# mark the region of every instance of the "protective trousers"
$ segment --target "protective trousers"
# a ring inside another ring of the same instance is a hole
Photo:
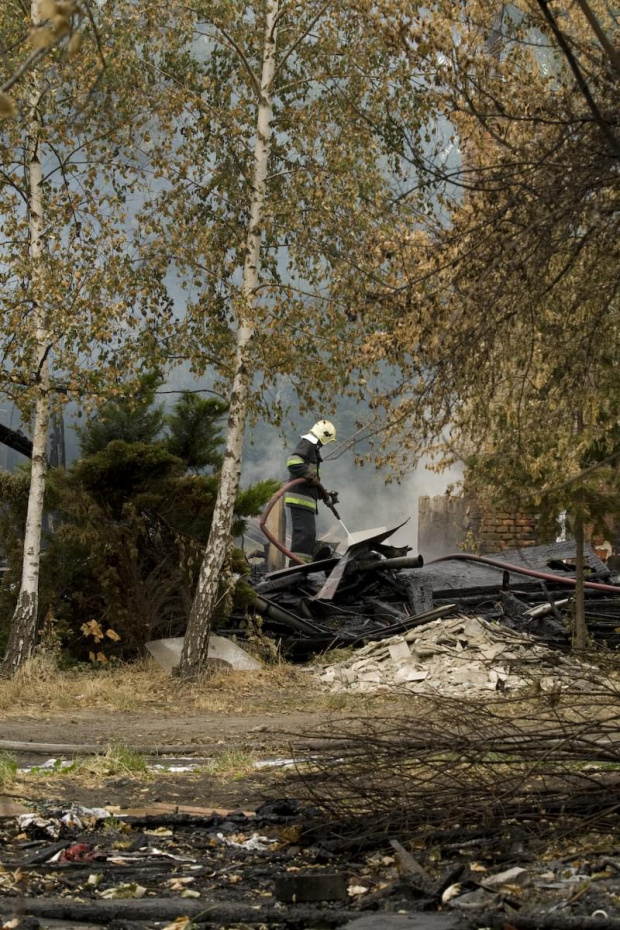
[[[286,506],[290,515],[292,536],[291,549],[292,553],[305,561],[311,561],[314,554],[316,539],[316,520],[314,511],[306,507]]]

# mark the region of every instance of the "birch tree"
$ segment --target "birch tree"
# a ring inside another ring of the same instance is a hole
[[[40,106],[42,93],[39,73],[36,68],[30,76],[26,123],[26,190],[28,221],[28,239],[30,266],[35,372],[31,481],[26,520],[21,585],[5,656],[5,664],[12,669],[17,668],[30,653],[35,639],[38,605],[38,586],[41,531],[45,486],[47,440],[50,415],[50,381],[49,350],[50,336],[43,282],[42,254],[43,226],[43,185],[41,144],[42,128]],[[31,13],[33,27],[38,27],[41,19],[39,7],[40,0],[32,0]]]
[[[1,257],[3,315],[0,326],[2,389],[32,424],[33,449],[20,590],[1,673],[10,676],[31,653],[36,642],[41,531],[47,467],[46,450],[51,407],[77,398],[88,406],[107,393],[119,392],[139,363],[146,340],[150,365],[155,364],[153,328],[164,335],[171,320],[162,267],[155,256],[146,260],[138,241],[132,246],[126,203],[139,184],[138,162],[134,154],[147,135],[151,117],[143,102],[154,95],[136,51],[142,49],[126,26],[140,20],[139,10],[120,1],[106,5],[100,33],[91,33],[78,60],[69,58],[63,49],[55,49],[46,62],[45,74],[36,65],[23,81],[24,99],[15,92],[15,113],[1,124],[0,149],[3,241]],[[53,20],[46,0],[32,0],[29,24],[18,4],[2,12],[3,36],[30,27],[35,34]],[[133,91],[117,95],[121,74]],[[106,43],[107,59],[102,61],[102,37]]]
[[[232,383],[226,446],[220,474],[220,482],[208,544],[203,560],[184,642],[180,665],[181,676],[191,674],[205,665],[208,648],[209,622],[216,603],[220,575],[226,555],[234,514],[234,506],[240,479],[245,420],[247,415],[251,375],[251,355],[250,350],[254,321],[254,303],[260,281],[261,261],[261,243],[273,116],[273,85],[276,58],[279,0],[267,0],[263,52],[256,126],[249,212],[240,301],[238,308],[235,363]]]
[[[168,187],[151,222],[154,239],[169,242],[187,298],[187,312],[176,347],[169,345],[170,355],[189,359],[197,376],[212,364],[230,391],[230,409],[220,492],[179,670],[185,677],[205,667],[210,619],[216,602],[218,577],[227,554],[246,423],[259,415],[279,423],[285,413],[276,400],[283,378],[296,386],[300,414],[314,417],[334,409],[339,393],[364,391],[350,361],[364,332],[372,331],[379,316],[365,298],[369,286],[382,278],[375,257],[396,232],[420,221],[426,194],[399,200],[411,169],[406,154],[423,123],[422,108],[404,51],[392,41],[390,25],[413,15],[409,3],[292,3],[287,0],[269,0],[254,6],[239,0],[235,3],[193,4],[193,19],[186,20],[188,54],[182,69],[170,71],[188,103],[174,160],[165,167]]]

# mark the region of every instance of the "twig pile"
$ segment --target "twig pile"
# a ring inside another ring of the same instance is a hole
[[[348,728],[348,733],[329,732],[335,743],[318,758],[311,771],[303,775],[315,805],[323,814],[333,842],[365,847],[396,837],[450,850],[476,846],[495,859],[510,858],[517,846],[543,844],[577,829],[612,833],[620,824],[620,693],[608,680],[589,695],[567,692],[493,703],[424,696],[413,699],[411,716],[373,719]]]

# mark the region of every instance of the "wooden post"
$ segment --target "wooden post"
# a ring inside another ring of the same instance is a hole
[[[286,528],[284,500],[282,496],[276,503],[272,509],[266,522],[266,526],[270,531],[281,543],[285,543]],[[285,568],[287,560],[285,555],[277,549],[278,548],[269,542],[267,556],[267,568],[269,572],[279,570]]]

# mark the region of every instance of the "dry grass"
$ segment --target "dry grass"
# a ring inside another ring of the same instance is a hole
[[[85,670],[59,671],[52,658],[44,655],[36,655],[26,663],[10,681],[0,681],[0,712],[6,715],[40,715],[42,711],[73,711],[86,707],[104,707],[109,710],[132,711],[156,705],[170,698],[171,682],[167,675],[150,661],[140,662],[130,666],[100,670]]]
[[[76,760],[75,774],[83,776],[87,778],[92,777],[99,778],[112,776],[148,776],[148,766],[146,757],[140,753],[123,745],[110,745],[104,754]]]
[[[388,694],[330,693],[323,688],[316,678],[314,670],[310,671],[283,663],[275,666],[267,666],[259,672],[244,672],[225,670],[216,673],[188,686],[196,711],[212,713],[275,714],[296,713],[326,713],[339,712],[358,715],[362,713],[372,714],[379,709],[383,711],[389,706],[411,704],[411,695],[402,696]]]
[[[16,777],[18,766],[16,757],[9,753],[4,752],[0,752],[0,792],[7,790],[14,782]]]
[[[103,777],[123,776],[152,778],[147,757],[141,753],[123,744],[113,743],[101,749],[101,754],[86,757],[76,756],[72,760],[55,759],[54,765],[34,766],[26,773],[20,771],[19,776],[22,783],[42,779],[48,782],[69,777],[74,781],[78,778],[85,783],[100,784]]]
[[[229,749],[222,752],[202,766],[200,770],[207,774],[224,779],[225,781],[238,780],[256,773],[256,767],[257,755],[244,750],[234,749]]]
[[[84,709],[97,708],[112,712],[139,713],[146,714],[156,710],[158,715],[213,713],[260,715],[295,713],[313,713],[372,714],[401,706],[411,707],[411,696],[383,694],[331,694],[322,687],[313,673],[285,663],[265,667],[257,672],[222,670],[190,682],[173,679],[150,658],[132,664],[102,669],[80,669],[60,671],[50,656],[34,655],[10,681],[0,680],[0,716],[39,716],[46,713],[76,713]]]

